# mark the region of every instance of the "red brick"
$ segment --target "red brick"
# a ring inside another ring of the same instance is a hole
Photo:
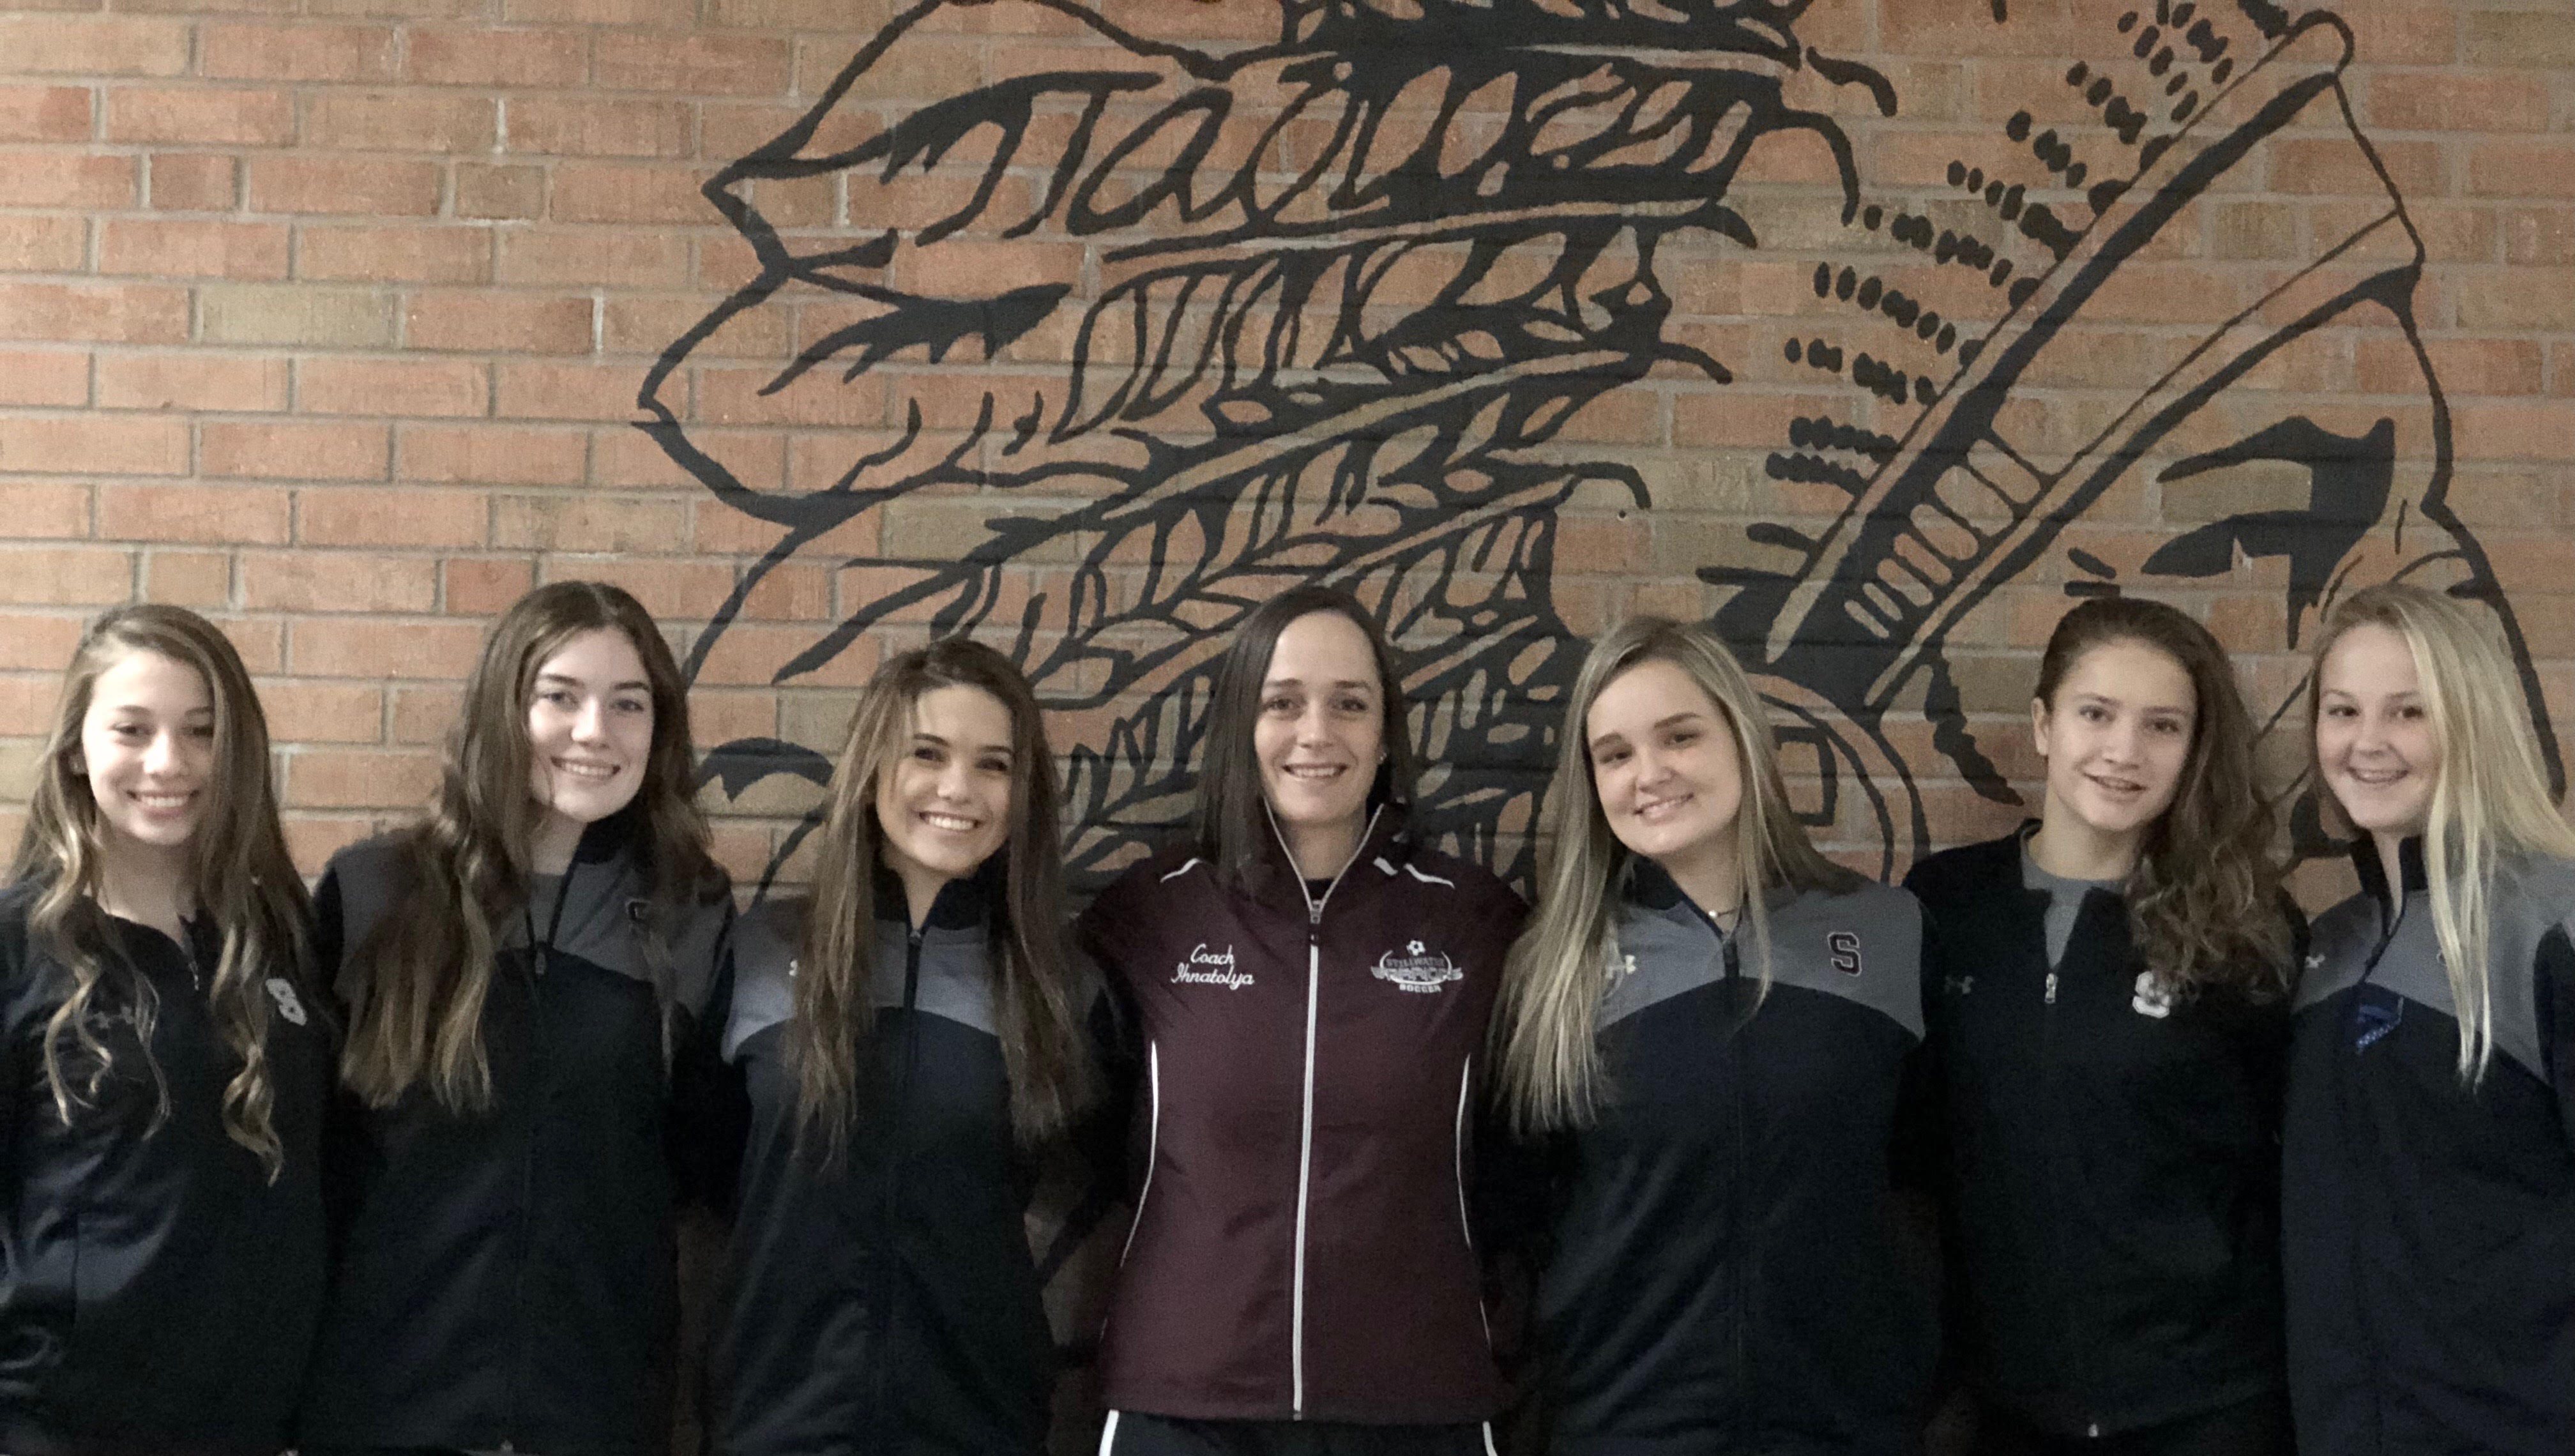
[[[599,35],[595,82],[604,89],[676,92],[692,96],[725,94],[772,95],[784,89],[790,79],[790,48],[785,40],[705,35],[670,37],[664,35],[610,32]]]
[[[590,353],[593,340],[593,302],[589,299],[491,292],[416,293],[409,301],[404,328],[405,343],[413,349],[550,354]]]
[[[383,424],[255,423],[207,422],[200,431],[200,473],[206,476],[288,480],[380,481],[388,477],[389,429]]]
[[[561,556],[546,560],[546,581],[583,580],[615,584],[634,594],[659,621],[705,621],[726,603],[735,586],[735,571],[729,564],[645,559],[622,556],[577,557]]]
[[[625,229],[498,230],[498,259],[495,276],[500,282],[518,285],[578,285],[603,288],[669,287],[684,283],[689,275],[689,247],[687,239],[660,232],[641,232]]]
[[[344,150],[451,153],[490,151],[497,137],[495,103],[484,98],[412,93],[320,93],[308,100],[303,137],[306,146]]]
[[[231,556],[227,553],[154,549],[143,552],[143,600],[206,609],[221,609],[231,606]]]
[[[546,184],[544,169],[538,167],[459,163],[455,169],[455,215],[460,218],[484,220],[534,220],[543,214]]]
[[[104,219],[101,224],[98,271],[103,274],[169,278],[214,277],[238,280],[276,280],[287,276],[290,235],[284,224],[218,222],[137,217]]]
[[[691,109],[686,103],[631,100],[592,100],[548,97],[532,97],[505,101],[509,151],[528,154],[656,158],[678,158],[692,155],[694,126]]]
[[[393,692],[393,724],[390,742],[412,744],[442,744],[461,708],[462,693],[453,688],[400,688]],[[484,615],[495,615],[520,593],[515,592]],[[450,572],[458,565],[480,565],[450,562]]]
[[[84,219],[75,215],[0,215],[0,272],[73,273],[87,271],[88,232]]]
[[[2269,173],[2270,185],[2275,191],[2288,194],[2384,197],[2389,187],[2369,165],[2369,158],[2346,138],[2308,140],[2284,139],[2272,143]],[[2380,142],[2375,150],[2399,196],[2441,193],[2439,148],[2430,142]]]
[[[2541,131],[2547,129],[2550,103],[2547,86],[2541,78],[2510,74],[2484,74],[2449,69],[2419,72],[2378,72],[2367,77],[2365,115],[2375,127],[2397,130],[2463,131]]]
[[[438,212],[441,186],[440,168],[434,163],[422,161],[331,159],[299,156],[255,159],[250,163],[249,199],[253,211],[315,214],[427,216]]]
[[[291,508],[289,493],[283,489],[234,485],[104,485],[99,489],[98,533],[102,538],[146,542],[284,545],[289,539]]]
[[[0,86],[0,142],[54,142],[87,140],[93,128],[91,93],[87,87],[61,86]]]
[[[171,143],[262,146],[281,145],[293,139],[295,122],[293,97],[280,91],[197,86],[182,89],[127,87],[106,89],[106,139],[115,142]]]
[[[0,338],[131,343],[179,343],[188,337],[189,307],[187,290],[157,285],[80,285],[0,281]]]
[[[80,538],[91,536],[91,488],[85,484],[42,482],[13,482],[0,485],[0,520],[7,521],[10,535],[19,539]]]
[[[97,365],[97,403],[104,409],[172,410],[241,413],[283,411],[287,400],[287,366],[281,359],[196,351],[178,354],[102,354]]]
[[[496,502],[491,543],[497,547],[556,552],[627,554],[667,554],[688,549],[688,501],[684,499],[642,499],[585,494],[505,497]]]
[[[533,563],[524,557],[492,559],[451,558],[443,564],[443,610],[455,615],[496,616],[532,588],[534,581]],[[446,697],[447,710],[441,717],[441,724],[453,714],[454,698]],[[414,709],[408,693],[402,710]]]
[[[712,224],[723,220],[699,190],[713,169],[681,166],[653,167],[567,161],[556,168],[549,214],[557,222],[675,223]]]
[[[84,352],[56,351],[0,351],[0,405],[74,407],[89,404],[89,356]]]
[[[2575,268],[2523,268],[2517,269],[2462,271],[2452,284],[2458,324],[2461,328],[2513,332],[2540,330],[2575,330]]]
[[[309,284],[208,284],[199,290],[199,334],[202,342],[316,347],[383,348],[393,345],[396,322],[393,295],[387,291]]]
[[[547,365],[503,364],[499,369],[496,387],[497,414],[506,418],[581,420],[625,420],[638,414],[637,397],[646,370],[638,365]]]
[[[2544,376],[2544,354],[2538,341],[2438,338],[2425,341],[2435,376],[2452,401],[2474,396],[2540,394]],[[2421,366],[2409,345],[2401,338],[2365,337],[2358,340],[2358,387],[2363,394],[2402,393],[2420,388]]]
[[[328,280],[456,284],[488,282],[490,272],[491,232],[481,227],[423,224],[403,227],[305,226],[300,233],[296,267],[298,277]]]
[[[480,416],[489,410],[490,388],[487,367],[479,363],[439,360],[397,361],[343,358],[310,358],[297,365],[296,407],[300,413],[413,417]]]
[[[2467,13],[2460,18],[2461,32],[2457,59],[2471,66],[2534,67],[2562,72],[2575,67],[2575,24],[2570,24],[2563,8],[2531,3],[2525,10]]]
[[[133,207],[138,195],[138,168],[132,156],[87,154],[60,150],[0,150],[0,207],[88,209],[123,209]]]
[[[699,7],[691,0],[504,0],[504,15],[514,23],[597,25],[628,25],[686,29],[697,23]]]
[[[2575,265],[2575,206],[2535,206],[2506,209],[2500,225],[2505,247],[2505,262],[2518,265]]]
[[[509,30],[477,26],[469,29],[416,28],[410,34],[404,79],[417,83],[496,87],[561,89],[581,86],[586,78],[590,37],[585,32],[562,30]]]
[[[380,687],[321,681],[284,681],[272,679],[258,685],[273,741],[288,743],[323,742],[380,743],[384,733],[385,691]]]
[[[243,552],[239,559],[243,604],[248,610],[343,612],[422,612],[434,605],[435,565],[429,558],[334,552],[289,551],[285,552]]]
[[[2454,433],[2464,456],[2487,461],[2526,460],[2557,463],[2575,459],[2575,403],[2542,403],[2466,401],[2454,405]],[[2549,541],[2545,548],[2556,555],[2556,570],[2563,571],[2564,541]]]
[[[2372,4],[2350,7],[2348,13],[2338,12],[2354,32],[2353,55],[2363,65],[2417,65],[2448,64],[2456,56],[2459,42],[2457,20],[2448,4],[2409,5],[2392,0],[2378,0]]]
[[[0,15],[0,54],[8,71],[24,74],[174,76],[186,71],[190,55],[190,24],[184,19],[17,15]]]
[[[83,614],[12,616],[6,617],[6,631],[0,631],[0,668],[41,671],[58,679],[86,627]]]
[[[585,432],[501,426],[408,426],[402,430],[396,476],[399,481],[450,484],[578,485],[584,480],[589,453]]]
[[[478,548],[486,545],[490,511],[484,494],[474,491],[440,491],[406,487],[397,494],[374,488],[308,489],[300,494],[296,539],[304,546],[345,546]]]
[[[322,24],[207,23],[202,36],[200,68],[205,76],[222,78],[360,82],[393,80],[396,49],[395,31],[385,26]]]
[[[671,299],[651,298],[609,299],[603,309],[602,349],[609,354],[658,354],[705,319],[722,300],[699,297]],[[762,309],[735,314],[722,329],[693,346],[691,359],[754,358],[784,361],[791,353],[785,310]]]
[[[239,202],[239,161],[228,156],[206,154],[156,153],[147,157],[149,206],[160,211],[220,212],[233,210]]]
[[[480,651],[482,629],[478,624],[394,623],[305,618],[291,623],[288,661],[294,672],[309,676],[360,679],[460,680],[470,671]]]
[[[281,798],[283,806],[337,808],[408,807],[423,802],[437,785],[442,757],[435,751],[376,750],[299,748],[287,755],[287,770]]]
[[[2575,198],[2575,140],[2480,141],[2469,154],[2469,191],[2481,196]]]
[[[134,558],[130,551],[100,547],[41,546],[0,546],[0,604],[19,606],[104,606],[128,602],[133,594]],[[19,624],[12,618],[9,628],[14,635]]]

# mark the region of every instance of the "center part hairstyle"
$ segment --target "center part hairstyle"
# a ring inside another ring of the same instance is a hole
[[[1383,752],[1366,803],[1409,805],[1415,796],[1416,762],[1406,722],[1404,692],[1390,647],[1377,623],[1351,594],[1332,586],[1302,584],[1263,604],[1238,628],[1219,662],[1202,739],[1203,751],[1191,831],[1199,851],[1214,860],[1224,878],[1240,883],[1276,838],[1254,738],[1261,713],[1265,680],[1282,634],[1295,621],[1316,613],[1331,613],[1356,625],[1368,643],[1380,686],[1381,741]]]
[[[2459,1072],[2468,1083],[2481,1079],[2493,1046],[2490,956],[2493,879],[2506,856],[2543,855],[2575,858],[2575,833],[2552,800],[2536,737],[2511,663],[2472,610],[2452,598],[2407,584],[2389,583],[2366,588],[2337,603],[2314,645],[2308,728],[2312,755],[2322,664],[2336,643],[2356,627],[2379,626],[2400,635],[2411,654],[2439,758],[2422,839],[2425,874],[2436,934],[2460,1030]],[[2320,805],[2330,825],[2350,829],[2324,780],[2321,760],[2310,759]]]
[[[801,1129],[822,1139],[827,1158],[845,1147],[858,1102],[858,1058],[876,1018],[872,997],[879,870],[885,865],[884,834],[877,812],[878,787],[887,769],[912,747],[919,701],[947,686],[982,690],[1006,706],[1012,720],[1012,787],[1001,899],[991,912],[993,990],[1017,1136],[1032,1145],[1063,1129],[1091,1095],[1091,1072],[1064,929],[1067,919],[1058,813],[1059,784],[1039,706],[1021,670],[1000,652],[961,636],[901,654],[878,669],[861,696],[827,792],[811,895],[806,903],[787,1049],[797,1076]]]
[[[2054,712],[2058,691],[2083,657],[2102,647],[2131,642],[2169,657],[2191,680],[2195,707],[2190,740],[2171,804],[2145,831],[2139,855],[2123,889],[2132,941],[2160,984],[2179,997],[2222,986],[2262,1000],[2286,994],[2294,972],[2289,927],[2282,909],[2272,801],[2263,793],[2255,760],[2255,733],[2228,657],[2206,627],[2169,605],[2137,598],[2107,597],[2084,600],[2059,619],[2043,654],[2035,697]]]
[[[440,787],[425,817],[406,832],[406,881],[398,901],[354,950],[341,980],[350,1015],[343,1078],[370,1106],[388,1107],[415,1086],[426,1085],[451,1113],[488,1109],[492,1088],[480,1021],[495,973],[496,925],[527,902],[533,840],[545,810],[532,795],[528,709],[539,668],[577,636],[595,630],[617,631],[633,645],[645,669],[655,719],[642,783],[626,810],[652,881],[651,915],[669,917],[720,892],[722,880],[708,853],[708,826],[694,799],[695,767],[685,683],[669,648],[647,611],[623,589],[586,581],[543,585],[519,599],[495,625],[465,686],[460,715],[447,740]]]
[[[1774,893],[1852,889],[1862,878],[1816,851],[1789,801],[1764,707],[1745,674],[1711,626],[1645,617],[1626,620],[1595,643],[1581,667],[1559,730],[1559,754],[1547,797],[1555,834],[1537,910],[1508,956],[1494,1032],[1498,1098],[1515,1131],[1530,1133],[1587,1124],[1598,1109],[1604,1077],[1596,1044],[1598,1012],[1616,953],[1612,913],[1632,855],[1616,838],[1601,806],[1587,745],[1586,717],[1601,693],[1617,676],[1645,662],[1668,662],[1686,674],[1724,718],[1740,767],[1743,794],[1734,824],[1735,858],[1745,884],[1744,910],[1765,994],[1770,964],[1767,898]]]
[[[102,876],[100,815],[86,773],[74,767],[82,749],[82,729],[100,675],[134,653],[153,653],[194,670],[206,685],[213,713],[212,758],[188,869],[200,915],[212,917],[220,933],[221,952],[206,995],[222,1040],[241,1066],[224,1091],[222,1118],[229,1137],[258,1156],[273,1182],[283,1165],[283,1147],[273,1125],[273,1091],[265,1045],[272,1005],[265,983],[274,976],[305,983],[309,900],[280,829],[264,712],[238,654],[218,628],[186,609],[146,604],[112,610],[90,625],[74,653],[38,771],[11,877],[41,882],[29,915],[30,940],[68,968],[73,989],[44,1027],[43,1062],[48,1091],[63,1123],[94,1095],[109,1070],[109,1052],[92,1030],[92,1005],[104,987],[131,1010],[148,1065],[157,1001],[151,984],[125,959],[98,900]],[[149,1066],[159,1096],[153,1127],[169,1114],[168,1091],[157,1064]],[[81,1075],[66,1065],[66,1048],[76,1049],[86,1065]]]

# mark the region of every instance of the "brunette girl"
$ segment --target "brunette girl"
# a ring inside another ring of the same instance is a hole
[[[181,608],[139,605],[109,612],[88,629],[75,653],[40,764],[10,887],[0,897],[0,1449],[29,1456],[111,1451],[274,1452],[285,1446],[322,1296],[325,1250],[319,1153],[333,1048],[306,981],[308,900],[279,828],[264,714],[239,657],[217,628]]]
[[[951,639],[888,661],[862,695],[829,791],[810,898],[753,911],[738,933],[739,984],[724,1050],[747,1071],[754,1117],[734,1249],[737,1294],[718,1360],[724,1395],[718,1449],[743,1456],[909,1456],[923,1452],[1037,1456],[1047,1441],[1054,1348],[1025,1224],[1039,1146],[1061,1133],[1092,1085],[1078,990],[1065,943],[1057,780],[1036,699],[1009,659],[968,639]]]
[[[347,1009],[349,1117],[336,1175],[345,1209],[337,1276],[302,1425],[305,1448],[435,1448],[539,1454],[667,1450],[674,1297],[673,1079],[711,1050],[720,1009],[719,949],[732,909],[696,806],[685,689],[669,650],[644,608],[618,588],[569,581],[536,589],[501,617],[467,683],[436,802],[421,824],[335,854],[318,896],[319,944]]]
[[[1491,875],[1423,845],[1407,818],[1414,766],[1397,674],[1371,618],[1344,592],[1309,585],[1263,604],[1237,632],[1217,671],[1193,829],[1186,841],[1133,867],[1082,916],[1080,938],[1134,1005],[1142,1042],[1137,1135],[1146,1150],[1133,1231],[1114,1287],[1101,1360],[1109,1414],[1103,1456],[1179,1453],[1484,1453],[1501,1392],[1478,1303],[1478,1262],[1465,1221],[1477,1052],[1520,905]]]
[[[1610,631],[1588,654],[1569,702],[1550,798],[1560,817],[1544,898],[1511,955],[1496,1036],[1499,1099],[1519,1134],[1551,1140],[1558,1170],[1536,1311],[1554,1453],[1897,1452],[1913,1447],[1932,1353],[1929,1292],[1898,1272],[1892,1142],[1903,1072],[1919,1039],[1919,912],[1910,897],[1835,866],[1814,849],[1790,807],[1761,704],[1737,664],[1707,627],[1638,618]]]
[[[2002,838],[1928,857],[1908,877],[1933,931],[1924,980],[1948,1241],[1952,1325],[1984,1452],[2255,1456],[2286,1451],[2277,1238],[2278,1120],[2295,913],[2281,896],[2270,848],[2274,825],[2255,777],[2252,729],[2223,650],[2198,623],[2160,603],[2104,597],[2067,612],[2048,641],[2031,710],[2034,742],[2047,770],[2041,818]]]
[[[2380,585],[2354,594],[2334,608],[2316,645],[2313,722],[2316,778],[2351,831],[2362,891],[2320,916],[2297,1004],[2285,1139],[2289,1366],[2300,1448],[2340,1456],[2467,1451],[2527,1456],[2575,1451],[2575,833],[2552,800],[2510,663],[2462,603],[2405,585]]]

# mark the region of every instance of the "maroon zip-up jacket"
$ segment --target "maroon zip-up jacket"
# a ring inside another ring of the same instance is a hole
[[[1170,849],[1130,869],[1080,919],[1081,941],[1132,1000],[1141,1047],[1135,1118],[1149,1152],[1100,1356],[1107,1407],[1193,1419],[1313,1420],[1391,1424],[1472,1422],[1493,1416],[1504,1398],[1485,1326],[1466,1195],[1483,1042],[1505,955],[1525,911],[1517,896],[1485,870],[1410,842],[1398,808],[1384,807],[1326,892],[1311,896],[1279,846],[1238,886],[1190,848]]]

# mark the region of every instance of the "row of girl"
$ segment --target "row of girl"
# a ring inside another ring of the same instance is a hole
[[[435,803],[415,827],[340,851],[310,902],[280,835],[259,699],[223,635],[184,610],[133,606],[99,620],[73,661],[1,915],[0,1448],[19,1455],[389,1450],[638,1456],[670,1446],[677,1207],[699,1200],[732,1219],[707,1418],[713,1448],[746,1456],[1029,1456],[1046,1448],[1055,1351],[1023,1217],[1047,1149],[1082,1145],[1130,1206],[1098,1351],[1106,1456],[1465,1456],[1510,1447],[1600,1456],[1919,1451],[1936,1396],[1959,1389],[1987,1453],[2406,1453],[2575,1451],[2575,836],[2553,808],[2508,666],[2459,603],[2396,585],[2348,596],[2316,644],[2311,766],[2352,836],[2363,891],[2307,928],[2281,892],[2248,718],[2218,643],[2173,609],[2117,598],[2076,606],[2047,645],[2031,711],[2047,791],[2034,824],[1923,860],[1900,889],[1863,882],[1816,852],[1788,804],[1759,698],[1704,627],[1636,620],[1593,647],[1566,709],[1545,894],[1533,913],[1487,872],[1428,848],[1405,817],[1417,766],[1387,644],[1346,595],[1304,587],[1254,612],[1220,664],[1189,828],[1065,924],[1053,759],[1029,686],[1001,654],[961,639],[893,657],[864,692],[828,793],[809,896],[736,915],[695,805],[685,687],[654,623],[613,587],[545,586],[501,618],[467,686]]]

